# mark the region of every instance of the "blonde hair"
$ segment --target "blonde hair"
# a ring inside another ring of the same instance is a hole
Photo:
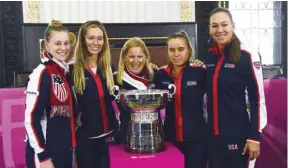
[[[190,40],[188,34],[183,30],[180,31],[175,33],[168,37],[167,42],[167,46],[168,44],[168,43],[171,39],[175,39],[180,38],[184,39],[184,40],[187,45],[189,53],[188,54],[188,60],[186,61],[190,61],[188,62],[192,61],[193,55],[194,55],[194,51]]]
[[[53,31],[62,32],[62,31],[67,32],[68,36],[69,34],[69,32],[67,28],[63,26],[63,25],[60,21],[56,20],[52,20],[48,25],[45,30],[44,33],[44,39],[40,44],[40,48],[42,48],[46,47],[45,43],[49,42],[49,41],[51,37],[51,35]],[[40,59],[44,58],[43,57],[41,50],[40,53],[41,51],[40,55]]]
[[[109,43],[107,34],[105,29],[101,22],[97,21],[87,21],[80,27],[75,48],[75,62],[73,70],[73,75],[75,91],[79,94],[83,94],[83,92],[85,89],[84,69],[86,68],[85,64],[85,60],[89,53],[86,46],[85,35],[86,37],[87,31],[91,28],[96,28],[96,27],[102,30],[104,37],[103,35],[104,40],[104,44],[102,49],[98,56],[97,65],[101,70],[103,76],[106,80],[107,87],[110,93],[112,86],[114,86],[114,83],[112,71],[110,63],[111,63],[111,56]]]
[[[149,52],[144,42],[141,38],[137,37],[132,37],[134,38],[130,38],[124,45],[121,50],[120,55],[118,66],[117,82],[118,82],[121,86],[123,82],[122,80],[125,67],[125,61],[124,61],[126,56],[127,56],[129,50],[134,47],[140,47],[145,56],[145,66],[142,68],[146,68],[148,70],[149,78],[150,82],[153,78],[153,70],[150,64],[150,60],[151,60]]]
[[[48,25],[46,29],[45,28],[44,37],[47,42],[50,40],[51,34],[54,31],[60,32],[64,31],[68,33],[68,29],[65,27],[63,25],[60,21],[56,20],[52,20]]]

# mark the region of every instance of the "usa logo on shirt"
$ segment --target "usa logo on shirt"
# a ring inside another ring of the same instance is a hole
[[[215,64],[207,64],[205,65],[207,68],[211,67],[215,67]]]
[[[231,150],[238,150],[239,149],[237,144],[228,144],[228,149]]]
[[[256,69],[259,70],[261,67],[261,62],[255,62],[253,63]]]
[[[187,81],[187,86],[197,86],[197,81]]]
[[[56,98],[61,102],[65,102],[67,100],[68,96],[68,94],[65,88],[65,85],[63,81],[60,76],[56,75],[57,74],[52,74],[52,80],[53,88],[53,92]]]
[[[224,67],[227,68],[235,68],[235,64],[233,64],[225,63]]]
[[[162,81],[161,83],[165,85],[167,85],[172,84],[168,81]]]

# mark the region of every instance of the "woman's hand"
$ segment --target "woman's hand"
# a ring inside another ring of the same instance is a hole
[[[40,168],[55,168],[53,164],[51,159],[48,160],[42,163],[40,163]]]
[[[107,143],[110,143],[115,141],[114,137],[109,137],[105,139],[106,144]]]
[[[158,70],[159,69],[157,65],[152,63],[150,63],[151,68],[155,70]]]
[[[247,141],[243,150],[243,151],[242,155],[245,155],[245,153],[250,152],[248,153],[249,155],[249,160],[252,160],[259,157],[260,153],[260,144],[255,142]]]
[[[205,64],[201,61],[197,59],[196,60],[192,60],[191,64],[190,65],[194,67],[199,67]]]

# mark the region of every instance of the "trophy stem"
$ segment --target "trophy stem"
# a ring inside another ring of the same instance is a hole
[[[125,151],[126,151],[130,153],[144,153],[146,154],[151,153],[155,153],[160,152],[165,150],[164,137],[162,129],[162,123],[158,120],[156,120],[152,122],[138,122],[130,121],[128,125],[127,140],[126,146],[125,147]]]

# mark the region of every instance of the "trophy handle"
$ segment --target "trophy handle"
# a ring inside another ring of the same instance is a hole
[[[175,94],[176,90],[176,86],[173,84],[169,84],[168,87],[170,91],[173,87],[173,92],[171,93],[169,93],[169,98],[173,98],[171,97]]]
[[[120,96],[119,97],[119,92],[118,93],[116,96],[115,91],[119,91],[119,90],[119,86],[116,85],[112,87],[111,90],[111,94],[114,96],[116,100],[119,100]]]

